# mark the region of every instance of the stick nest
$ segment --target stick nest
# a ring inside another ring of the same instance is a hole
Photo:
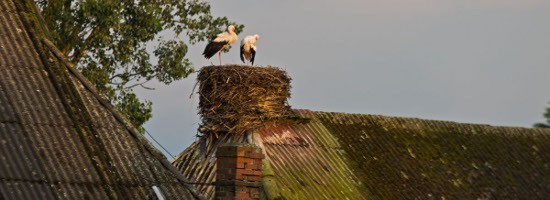
[[[198,93],[200,94],[199,113],[202,117],[202,124],[198,131],[204,134],[211,132],[217,133],[224,132],[235,134],[241,134],[264,125],[268,122],[290,119],[295,116],[291,110],[287,100],[290,96],[290,83],[291,79],[286,72],[278,68],[272,67],[256,67],[233,65],[227,65],[223,66],[211,66],[203,67],[200,71],[197,78],[200,85]]]

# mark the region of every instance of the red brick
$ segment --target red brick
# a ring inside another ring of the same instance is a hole
[[[262,180],[263,179],[259,176],[246,176],[246,180],[256,182],[261,182]]]
[[[250,187],[249,190],[250,194],[258,194],[259,196],[260,192],[260,188],[256,188]]]
[[[239,199],[250,198],[250,194],[246,192],[237,192],[236,194],[236,198]]]
[[[262,175],[262,171],[253,171],[253,175],[260,176]]]
[[[251,165],[247,165],[246,169],[253,170],[257,170],[256,167],[256,165],[254,164],[249,164]]]
[[[237,151],[241,151],[245,152],[246,151],[252,151],[257,147],[245,146],[237,146]]]
[[[253,170],[245,169],[236,169],[236,173],[238,174],[249,175],[253,175],[254,173],[254,171]]]
[[[249,159],[247,158],[241,157],[236,157],[235,159],[237,164],[238,163],[243,163],[249,161]]]
[[[259,193],[257,194],[250,194],[250,198],[259,199],[260,198],[260,194]]]
[[[236,174],[234,178],[234,180],[245,180],[245,176],[241,174]],[[231,178],[228,180],[233,180]]]
[[[252,164],[248,166],[247,165],[247,169],[256,170],[261,171],[262,169],[262,165],[260,164]]]
[[[246,157],[256,159],[262,159],[266,157],[261,153],[249,153],[245,155]]]
[[[245,163],[237,163],[236,168],[239,169],[243,169],[247,167],[247,164]]]
[[[236,192],[248,192],[249,190],[250,189],[245,186],[236,186],[235,189]]]
[[[237,146],[233,149],[235,149],[235,151],[239,152],[243,152],[244,151],[243,146]]]

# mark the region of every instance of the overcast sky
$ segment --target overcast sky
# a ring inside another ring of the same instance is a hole
[[[213,15],[226,17],[246,25],[245,31],[239,35],[239,41],[247,35],[260,34],[256,64],[276,66],[286,70],[293,79],[291,104],[293,108],[338,112],[388,115],[496,125],[530,127],[533,123],[543,121],[542,115],[550,97],[550,1],[538,0],[409,0],[283,0],[275,1],[253,0],[237,0],[227,1],[211,1]],[[168,86],[153,83],[154,91],[138,90],[139,96],[153,101],[154,117],[144,126],[175,156],[193,142],[200,119],[197,115],[198,97],[189,98],[196,80],[195,74],[188,78]],[[206,43],[190,47],[188,55],[197,69],[210,63],[200,55]],[[222,56],[224,63],[240,63],[237,47]],[[210,61],[217,63],[217,56]]]

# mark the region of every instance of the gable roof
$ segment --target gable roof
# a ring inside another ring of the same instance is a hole
[[[291,199],[418,199],[436,198],[457,199],[493,198],[519,199],[542,199],[550,195],[550,153],[550,130],[495,126],[373,115],[320,112],[305,110],[295,110],[299,115],[311,119],[310,123],[294,124],[281,124],[262,128],[253,135],[253,142],[265,150],[266,158],[264,164],[264,188],[267,196],[271,198],[280,197]],[[216,180],[210,170],[216,170],[211,158],[214,152],[209,152],[205,156],[199,148],[204,141],[200,140],[181,153],[173,163],[182,171],[200,171],[200,177],[190,173],[183,175],[195,182],[208,183]],[[209,196],[209,186],[197,188]],[[222,138],[220,143],[231,139]]]
[[[187,199],[202,198],[186,182],[185,178],[172,167],[167,160],[115,111],[107,101],[99,96],[94,87],[76,70],[68,66],[61,55],[55,56],[58,51],[47,40],[47,30],[43,27],[34,5],[31,0],[0,0],[0,195],[1,199],[154,199],[156,195],[152,187],[157,185],[165,197],[171,199]]]

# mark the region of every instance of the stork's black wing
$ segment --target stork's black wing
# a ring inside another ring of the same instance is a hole
[[[251,60],[250,60],[253,67],[255,58],[256,51],[253,49],[251,49]]]
[[[202,55],[206,58],[209,59],[213,56],[218,52],[223,49],[224,46],[228,44],[228,42],[227,41],[223,41],[219,42],[212,41],[208,43]]]
[[[243,63],[245,63],[244,56],[244,45],[241,45],[240,48],[240,58]]]

